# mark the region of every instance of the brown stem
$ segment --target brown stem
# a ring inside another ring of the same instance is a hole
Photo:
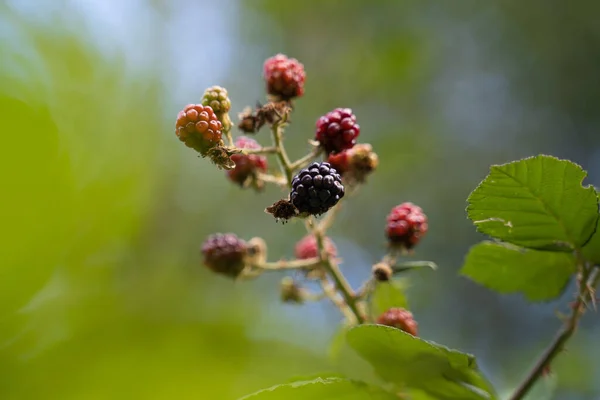
[[[564,348],[568,340],[572,337],[576,330],[580,319],[585,309],[589,297],[593,296],[592,291],[597,285],[600,278],[600,274],[596,268],[587,266],[583,269],[576,300],[572,306],[572,312],[556,335],[554,339],[542,354],[532,369],[528,374],[509,399],[510,400],[522,400],[527,394],[538,380],[543,374],[545,369]]]
[[[242,152],[242,154],[250,155],[253,154],[275,154],[279,151],[277,147],[271,146],[267,146],[269,147],[263,147],[256,149],[240,149]]]

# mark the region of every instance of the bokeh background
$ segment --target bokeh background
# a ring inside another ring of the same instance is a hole
[[[317,117],[337,106],[352,107],[362,127],[360,140],[371,143],[381,158],[380,168],[364,189],[345,207],[331,233],[345,261],[343,267],[354,286],[369,276],[370,265],[384,253],[383,222],[391,206],[410,200],[422,206],[430,219],[430,231],[413,258],[436,261],[440,270],[412,273],[408,295],[423,337],[475,354],[485,372],[503,394],[515,385],[559,326],[555,311],[564,310],[570,294],[551,304],[529,304],[520,296],[499,296],[456,275],[468,248],[481,239],[464,213],[467,195],[487,173],[489,165],[543,153],[575,160],[590,172],[588,183],[600,184],[600,73],[599,1],[502,1],[324,1],[40,0],[0,0],[0,162],[2,181],[0,196],[0,398],[5,399],[230,399],[297,376],[344,369],[327,359],[328,346],[341,317],[327,302],[297,308],[278,303],[278,273],[242,285],[211,274],[200,266],[199,245],[210,232],[232,231],[247,239],[258,235],[268,240],[270,259],[292,255],[294,243],[304,234],[302,224],[277,224],[262,210],[281,194],[273,188],[260,195],[237,188],[224,179],[224,174],[177,141],[173,130],[176,113],[187,103],[198,102],[205,88],[217,83],[229,89],[235,113],[264,99],[262,61],[279,51],[302,60],[307,71],[306,94],[298,103],[286,140],[293,159],[304,154]],[[600,352],[598,315],[590,312],[568,350],[553,367],[556,399],[597,399]],[[367,369],[345,363],[351,373]]]

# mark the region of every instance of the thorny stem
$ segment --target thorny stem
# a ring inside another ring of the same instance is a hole
[[[556,335],[554,339],[540,357],[535,365],[508,400],[522,400],[541,376],[542,376],[545,369],[564,348],[567,342],[573,335],[577,329],[578,323],[585,310],[587,301],[594,296],[594,288],[598,285],[600,278],[600,274],[598,270],[592,266],[582,264],[582,268],[581,277],[578,286],[577,298],[572,306],[572,312]]]

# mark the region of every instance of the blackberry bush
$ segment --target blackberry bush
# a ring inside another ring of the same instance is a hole
[[[265,61],[263,73],[266,84],[266,104],[245,108],[239,115],[238,131],[254,135],[266,127],[270,132],[270,145],[262,145],[256,140],[240,135],[234,142],[229,113],[231,106],[226,89],[216,86],[206,89],[201,104],[189,104],[177,115],[176,132],[178,139],[226,171],[227,178],[244,188],[260,189],[270,183],[282,191],[266,210],[276,221],[298,223],[306,227],[306,234],[297,242],[291,259],[268,260],[268,242],[257,236],[245,242],[233,233],[209,235],[201,250],[204,265],[216,273],[240,280],[256,279],[269,272],[295,272],[281,280],[279,297],[282,302],[298,304],[328,299],[342,314],[339,338],[331,350],[343,345],[350,347],[372,365],[386,385],[374,387],[341,378],[323,378],[275,387],[248,397],[258,400],[291,396],[309,398],[321,393],[316,389],[326,383],[329,391],[322,398],[346,398],[350,387],[353,394],[381,398],[498,399],[497,394],[479,370],[473,356],[418,338],[418,324],[410,310],[405,290],[408,272],[424,267],[437,268],[433,262],[405,260],[428,233],[428,219],[420,207],[410,202],[399,203],[386,217],[378,215],[380,208],[375,205],[364,211],[381,221],[388,245],[382,255],[364,267],[365,281],[356,289],[348,281],[340,265],[343,260],[328,233],[341,207],[366,184],[366,178],[377,170],[379,158],[369,143],[356,143],[361,130],[350,107],[339,107],[319,117],[309,153],[295,160],[290,159],[284,144],[284,132],[291,124],[290,117],[296,105],[291,102],[303,95],[306,76],[302,64],[295,59],[279,54]],[[493,239],[475,245],[467,255],[461,274],[500,293],[520,292],[530,301],[548,301],[560,296],[571,279],[577,283],[574,298],[561,329],[509,399],[522,400],[575,333],[579,322],[589,305],[595,306],[595,291],[600,281],[600,233],[599,194],[594,187],[580,184],[587,175],[579,165],[547,156],[538,156],[490,168],[489,176],[469,195],[467,213],[479,231]],[[267,157],[275,158],[280,169],[268,171]],[[283,235],[291,234],[287,227],[278,226]],[[335,393],[337,383],[343,390]]]

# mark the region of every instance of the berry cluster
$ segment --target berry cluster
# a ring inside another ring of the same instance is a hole
[[[230,233],[226,234],[217,233],[209,236],[202,246],[201,251],[204,257],[204,263],[208,268],[217,273],[232,277],[237,277],[245,267],[245,258],[248,247],[247,242],[239,238],[234,234]]]
[[[292,181],[292,189],[290,197],[292,203],[300,213],[307,213],[313,215],[319,215],[327,211],[338,203],[345,193],[345,189],[341,181],[341,177],[333,167],[327,162],[314,162],[299,172]]]
[[[427,233],[428,227],[428,221],[421,208],[409,202],[405,202],[393,208],[387,217],[386,234],[391,245],[395,247],[399,247],[408,250],[412,249],[422,238]]]
[[[222,135],[222,124],[218,117],[210,106],[204,106],[201,104],[189,104],[178,114],[176,122],[176,136],[187,146],[194,149],[204,155],[212,148],[220,144]]]
[[[317,240],[314,235],[307,235],[297,243],[295,247],[295,255],[297,259],[307,259],[319,257],[319,250]],[[329,257],[337,257],[337,249],[333,241],[328,237],[323,237],[325,250]]]
[[[350,108],[336,108],[318,118],[310,153],[294,161],[290,161],[283,144],[285,127],[290,124],[290,116],[294,109],[292,102],[303,95],[306,76],[303,65],[295,59],[279,54],[265,60],[263,72],[269,102],[253,109],[248,107],[239,116],[238,130],[246,134],[257,134],[265,126],[270,128],[272,146],[262,146],[259,141],[245,136],[239,136],[234,140],[231,130],[233,125],[229,116],[231,105],[227,90],[219,86],[212,86],[205,90],[200,104],[188,104],[176,117],[176,135],[187,146],[210,158],[215,164],[226,169],[226,177],[241,188],[262,189],[266,183],[274,184],[288,194],[265,209],[278,220],[304,220],[308,233],[295,244],[293,259],[267,262],[267,245],[264,240],[256,237],[246,241],[231,233],[209,235],[201,247],[203,263],[210,271],[235,279],[250,279],[272,270],[300,270],[302,279],[319,283],[322,293],[312,293],[292,277],[283,278],[280,287],[280,297],[283,302],[300,304],[306,301],[330,298],[351,323],[375,322],[395,327],[413,335],[417,335],[417,324],[409,310],[393,307],[380,316],[367,313],[371,291],[377,290],[378,285],[388,285],[395,275],[411,267],[398,262],[399,250],[411,250],[427,232],[427,219],[420,208],[408,202],[393,208],[387,218],[386,235],[390,245],[387,254],[372,266],[369,279],[360,290],[353,290],[339,267],[338,249],[327,233],[342,199],[364,184],[368,175],[378,167],[378,157],[369,143],[356,143],[361,131],[356,117]],[[279,172],[269,171],[268,156],[277,157]]]
[[[402,308],[391,308],[385,312],[377,318],[377,323],[383,325],[393,327],[401,330],[414,336],[417,336],[418,330],[418,325],[416,321],[415,321],[411,312]]]
[[[303,64],[282,54],[278,54],[264,61],[263,72],[268,94],[275,96],[279,99],[284,100],[288,100],[293,98],[302,96],[304,93],[304,85],[306,77]]]
[[[315,140],[318,141],[326,153],[338,153],[351,148],[356,144],[356,140],[360,133],[360,127],[356,121],[356,117],[350,108],[337,108],[332,111],[319,118],[316,125],[316,135]]]
[[[257,180],[256,174],[259,172],[266,172],[268,167],[267,159],[264,155],[254,154],[248,155],[241,153],[231,155],[231,160],[235,163],[235,167],[227,172],[228,178],[233,182],[241,186],[245,186],[249,180]],[[235,140],[235,146],[240,149],[252,149],[256,150],[261,148],[257,141],[251,138],[241,136]]]

